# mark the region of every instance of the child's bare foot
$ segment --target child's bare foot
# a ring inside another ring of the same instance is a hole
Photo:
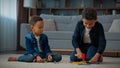
[[[10,57],[9,56],[8,61],[17,61],[17,58],[15,57]]]
[[[103,62],[103,56],[101,56],[99,62]]]

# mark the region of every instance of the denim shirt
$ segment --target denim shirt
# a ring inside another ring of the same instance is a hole
[[[29,33],[25,36],[25,41],[26,39],[25,43],[26,41],[26,53],[24,54],[32,54],[33,56],[40,55],[45,56],[51,53],[51,51],[48,43],[48,39],[46,35],[42,33],[40,36],[39,40],[40,44],[39,42],[40,46],[40,47],[42,51],[40,52],[38,48],[37,41],[33,33],[31,32]]]
[[[94,28],[93,26],[90,32],[90,34],[91,44],[92,44],[97,48],[97,52],[101,54],[104,52],[106,45],[106,41],[104,33],[104,30],[102,24],[98,22],[96,22]],[[84,44],[83,39],[85,30],[85,26],[83,25],[83,21],[79,21],[76,26],[72,39],[72,43],[74,48],[77,49],[75,48],[80,48],[81,50],[81,46],[85,45]]]

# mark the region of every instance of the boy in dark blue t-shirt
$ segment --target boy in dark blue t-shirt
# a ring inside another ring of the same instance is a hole
[[[82,54],[85,54],[85,60],[90,62],[91,63],[102,62],[103,60],[103,59],[102,55],[105,49],[106,45],[106,41],[104,33],[104,30],[102,24],[97,21],[97,13],[95,9],[93,8],[85,8],[82,13],[82,20],[77,23],[72,39],[72,43],[74,48],[74,50],[70,56],[70,58],[71,62],[80,61],[82,60]]]

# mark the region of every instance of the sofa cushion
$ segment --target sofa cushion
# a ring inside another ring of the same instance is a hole
[[[112,24],[108,32],[120,32],[120,19],[115,19]]]
[[[44,19],[44,31],[56,31],[56,25],[54,19]]]
[[[106,15],[98,16],[98,20],[101,24],[102,22],[103,27],[106,33],[107,31],[108,33],[109,28],[110,28],[112,23],[114,19],[119,19],[120,18],[120,14],[116,14],[118,15]]]
[[[74,29],[78,21],[81,20],[81,15],[75,16],[65,16],[51,15],[45,14],[41,14],[40,17],[42,17],[44,19],[55,19],[56,25],[58,31],[74,31]]]

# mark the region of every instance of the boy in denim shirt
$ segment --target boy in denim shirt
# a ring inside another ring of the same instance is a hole
[[[42,33],[43,31],[44,23],[42,18],[38,16],[33,16],[31,20],[30,19],[30,24],[31,32],[27,34],[25,38],[26,40],[26,53],[24,55],[17,57],[10,57],[9,56],[8,61],[15,61],[30,62],[42,62],[46,61],[51,62],[57,62],[61,61],[62,58],[60,54],[54,53],[51,52],[48,42],[48,39],[46,35]]]

